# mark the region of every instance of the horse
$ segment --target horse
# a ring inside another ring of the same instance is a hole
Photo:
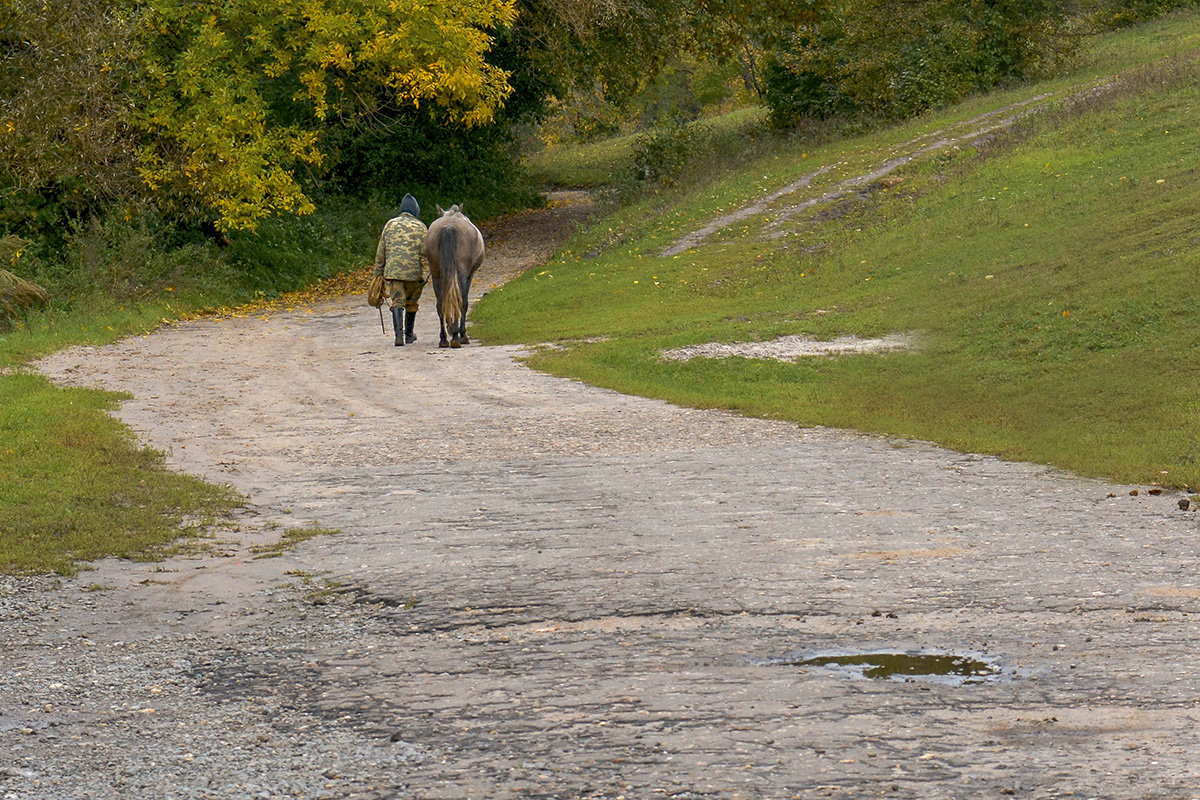
[[[482,262],[484,254],[484,241],[481,233],[456,204],[445,210],[438,206],[439,217],[430,224],[422,248],[422,254],[427,258],[433,283],[441,329],[439,347],[458,348],[470,342],[466,332],[466,320],[471,278]]]

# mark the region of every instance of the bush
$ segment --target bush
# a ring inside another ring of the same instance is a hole
[[[1096,28],[1103,30],[1117,29],[1147,21],[1179,9],[1200,6],[1200,0],[1096,0],[1092,9],[1092,19]]]
[[[656,77],[639,95],[641,122],[645,125],[657,125],[668,123],[675,118],[691,121],[699,117],[704,105],[697,95],[693,82],[695,70],[682,65],[675,65],[673,69],[661,71]]]
[[[329,147],[334,163],[325,185],[325,195],[312,194],[318,205],[340,204],[343,197],[357,203],[379,198],[397,207],[405,192],[416,195],[423,209],[432,212],[435,205],[465,204],[473,218],[483,218],[538,204],[541,196],[529,185],[521,166],[514,127],[503,125],[481,128],[450,127],[435,117],[407,111],[371,128],[333,131],[329,133]]]
[[[0,259],[6,242],[21,242],[20,259],[3,258],[21,278],[46,287],[54,297],[53,308],[68,313],[84,304],[93,309],[137,304],[176,297],[192,308],[234,304],[295,290],[370,262],[374,255],[377,237],[382,224],[395,209],[385,204],[340,198],[308,216],[287,215],[268,219],[255,233],[239,232],[223,247],[199,229],[187,229],[145,210],[118,212],[74,222],[54,241],[33,242],[10,236],[0,240]]]
[[[629,168],[629,183],[645,188],[672,185],[679,174],[693,157],[701,151],[709,137],[709,129],[703,125],[686,123],[682,117],[676,115],[670,117],[649,131],[638,136],[633,143]]]
[[[67,308],[80,301],[95,302],[100,299],[120,303],[150,299],[165,292],[228,280],[234,271],[217,246],[198,232],[187,235],[149,212],[128,211],[90,217],[70,223],[61,246],[43,242],[41,254],[32,259],[26,273],[53,291],[56,304]]]
[[[814,70],[789,66],[784,53],[776,52],[765,61],[763,74],[764,98],[769,110],[769,117],[773,126],[781,129],[790,127],[801,119],[826,120],[845,112],[851,105],[838,89],[836,81]]]

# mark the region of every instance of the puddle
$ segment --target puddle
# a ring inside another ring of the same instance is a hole
[[[822,654],[805,657],[776,659],[765,663],[770,665],[826,668],[853,673],[866,678],[901,681],[921,680],[962,685],[980,684],[1001,677],[1000,667],[979,657],[953,653],[935,652],[904,653],[879,651],[849,654]]]

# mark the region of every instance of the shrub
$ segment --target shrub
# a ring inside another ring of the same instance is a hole
[[[688,163],[703,147],[709,136],[709,129],[703,125],[686,123],[682,117],[673,115],[647,132],[638,136],[633,142],[629,170],[631,183],[643,187],[670,186]]]
[[[786,53],[776,52],[766,59],[763,73],[764,98],[768,107],[772,125],[777,128],[788,128],[801,119],[824,120],[829,119],[848,109],[850,105],[838,88],[837,83],[833,78],[818,71],[797,65],[788,58]]]
[[[1096,0],[1092,13],[1092,18],[1096,27],[1100,29],[1116,29],[1129,26],[1155,18],[1182,8],[1200,6],[1200,0]]]

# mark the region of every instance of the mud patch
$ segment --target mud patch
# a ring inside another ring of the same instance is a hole
[[[865,339],[855,336],[846,336],[830,341],[822,341],[799,335],[786,336],[766,342],[741,342],[725,343],[713,342],[672,349],[663,352],[663,359],[685,361],[695,358],[719,358],[736,357],[785,361],[793,361],[808,357],[824,357],[853,354],[864,354],[916,349],[917,345],[915,335],[903,333],[890,335],[880,338]]]

